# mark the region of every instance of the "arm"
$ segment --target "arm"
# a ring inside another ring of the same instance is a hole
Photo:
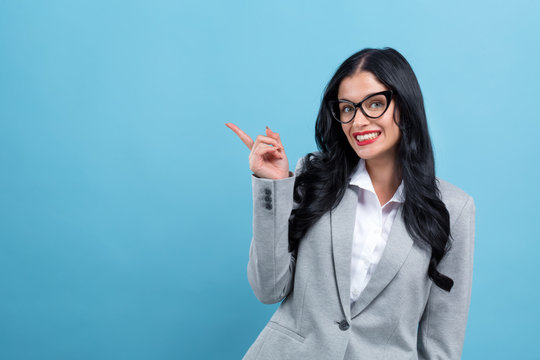
[[[294,183],[302,162],[302,157],[296,165],[295,173],[289,172],[288,178],[278,180],[259,178],[252,174],[253,206],[253,235],[250,247],[249,258],[247,269],[248,280],[256,297],[263,303],[268,304],[276,303],[284,299],[291,290],[296,262],[296,258],[288,251],[288,221],[292,210],[296,205],[293,200]]]
[[[449,293],[432,284],[426,307],[419,324],[417,349],[418,348],[418,360],[427,359],[431,360],[442,359],[461,359],[470,302],[473,270],[473,260],[475,229],[475,206],[473,198],[469,196],[457,219],[451,227],[451,233],[454,240],[451,249],[443,258],[438,266],[439,271],[454,280],[454,285]]]

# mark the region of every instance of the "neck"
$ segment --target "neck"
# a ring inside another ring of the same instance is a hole
[[[393,193],[397,188],[401,181],[401,175],[396,163],[395,156],[393,157],[365,160],[366,169],[370,176],[372,182],[375,188],[382,189]]]

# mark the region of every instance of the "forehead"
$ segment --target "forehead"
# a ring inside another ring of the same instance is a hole
[[[389,89],[381,83],[372,73],[364,71],[360,72],[356,72],[352,75],[344,78],[339,85],[338,94],[338,99],[346,99],[355,102],[360,101],[371,94]]]

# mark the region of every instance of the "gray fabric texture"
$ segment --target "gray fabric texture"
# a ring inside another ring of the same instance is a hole
[[[471,295],[475,225],[475,204],[472,197],[459,188],[437,177],[442,198],[450,214],[452,248],[439,264],[438,270],[455,281],[451,292],[447,292],[434,285],[427,275],[430,253],[428,248],[415,244],[407,232],[399,209],[391,229],[383,255],[370,281],[357,301],[350,304],[350,272],[352,240],[357,198],[356,188],[350,185],[338,207],[322,216],[309,230],[301,241],[296,257],[288,251],[288,219],[295,204],[293,200],[293,189],[296,176],[301,169],[302,157],[289,178],[277,180],[258,178],[252,175],[253,206],[253,237],[251,241],[247,271],[248,281],[257,299],[265,304],[281,303],[244,356],[244,360],[353,359],[461,359]]]

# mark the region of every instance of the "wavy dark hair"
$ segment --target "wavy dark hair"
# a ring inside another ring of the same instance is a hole
[[[349,177],[360,159],[351,147],[343,131],[340,123],[333,119],[327,101],[337,99],[338,89],[342,80],[358,71],[366,71],[371,73],[383,84],[394,91],[394,121],[400,129],[401,134],[396,151],[396,168],[402,176],[405,197],[402,210],[402,216],[408,232],[414,242],[423,247],[431,248],[431,257],[428,269],[428,275],[436,285],[449,292],[453,285],[453,280],[437,271],[437,266],[442,258],[450,249],[450,225],[449,212],[441,199],[441,195],[437,185],[433,152],[427,124],[422,93],[416,77],[409,63],[399,52],[392,48],[386,47],[382,49],[366,48],[352,55],[341,64],[325,88],[315,126],[315,134],[318,151],[307,154],[295,182],[294,189],[294,199],[298,204],[289,217],[289,251],[296,254],[300,241],[312,225],[324,214],[338,205],[344,195],[349,183]]]

